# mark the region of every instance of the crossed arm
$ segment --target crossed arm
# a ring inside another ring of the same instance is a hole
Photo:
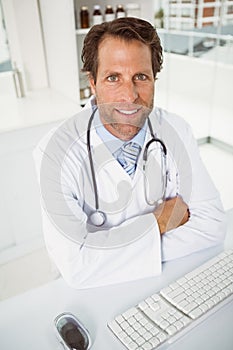
[[[189,219],[189,209],[187,205],[180,196],[176,196],[176,197],[169,199],[168,199],[161,204],[157,207],[153,214],[154,214],[158,224],[160,232],[161,235],[186,223]]]

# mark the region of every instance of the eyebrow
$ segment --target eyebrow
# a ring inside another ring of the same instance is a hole
[[[121,72],[107,70],[103,72],[104,77],[105,76],[115,75],[119,76],[124,74]],[[144,70],[137,71],[132,75],[134,76],[138,74],[144,74],[150,76],[148,75],[153,75],[153,70],[146,69]]]
[[[104,75],[119,75],[123,74],[115,71],[106,70],[108,71],[104,71],[103,74]]]

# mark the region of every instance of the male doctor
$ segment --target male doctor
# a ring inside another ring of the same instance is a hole
[[[42,211],[45,240],[48,251],[62,275],[69,285],[76,288],[84,288],[116,283],[158,275],[161,271],[161,262],[181,257],[218,244],[223,241],[225,234],[225,218],[219,195],[205,169],[199,156],[197,145],[186,122],[179,117],[161,109],[153,107],[155,82],[162,65],[162,50],[158,36],[154,28],[146,21],[134,18],[122,18],[92,27],[85,39],[82,55],[83,69],[87,73],[93,96],[87,105],[81,112],[52,131],[40,143],[35,152],[36,161],[38,166],[42,199]]]

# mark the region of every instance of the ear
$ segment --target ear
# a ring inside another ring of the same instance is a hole
[[[89,76],[89,81],[91,89],[92,95],[95,95],[96,93],[96,86],[94,80],[95,79],[91,76]]]

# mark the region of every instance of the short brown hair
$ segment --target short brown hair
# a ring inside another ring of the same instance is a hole
[[[96,79],[98,67],[98,48],[100,43],[108,36],[112,36],[120,38],[127,41],[137,40],[150,47],[151,51],[153,75],[155,79],[157,74],[161,69],[163,60],[161,43],[157,33],[154,27],[146,21],[138,18],[127,17],[114,20],[110,22],[106,22],[92,27],[84,39],[84,44],[81,57],[83,62],[83,71],[89,73],[96,83]]]

